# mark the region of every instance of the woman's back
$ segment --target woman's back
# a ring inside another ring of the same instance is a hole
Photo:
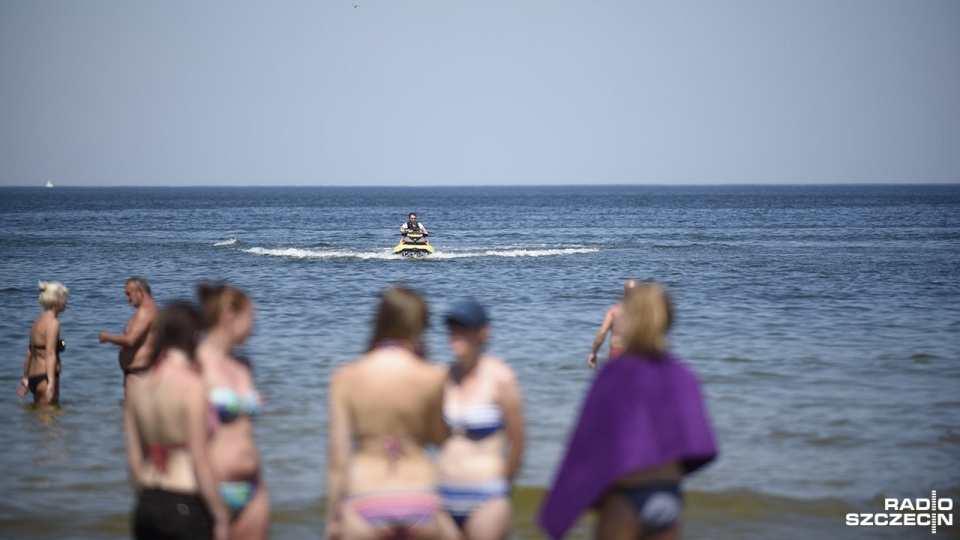
[[[139,447],[145,459],[137,473],[141,486],[184,492],[197,492],[197,485],[193,462],[188,451],[189,408],[201,406],[197,401],[202,401],[202,384],[199,374],[189,367],[186,355],[179,350],[170,350],[161,358],[145,377],[135,381],[128,399],[128,406],[139,437]]]
[[[364,471],[362,475],[351,475],[348,481],[348,491],[362,491],[392,485],[402,486],[432,484],[436,475],[422,445],[429,443],[439,443],[445,435],[442,413],[442,403],[444,371],[401,347],[383,347],[375,349],[355,362],[340,369],[336,376],[337,392],[343,396],[344,413],[349,417],[350,437],[354,440],[355,452],[352,458],[354,466]]]

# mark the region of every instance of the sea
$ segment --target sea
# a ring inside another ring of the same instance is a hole
[[[433,315],[426,339],[430,362],[450,363],[441,314],[454,300],[470,296],[488,306],[493,325],[488,351],[513,365],[523,393],[526,453],[515,491],[513,539],[545,538],[534,523],[540,500],[550,485],[594,372],[585,364],[595,334],[627,278],[654,279],[668,287],[677,308],[671,347],[699,376],[721,451],[718,460],[685,480],[685,538],[760,539],[960,538],[960,410],[960,184],[937,185],[372,187],[0,188],[0,484],[0,538],[128,538],[134,501],[126,472],[122,422],[122,383],[115,346],[97,343],[98,331],[120,332],[134,311],[124,300],[124,282],[133,275],[147,278],[159,303],[194,298],[197,282],[227,282],[248,291],[257,305],[256,331],[239,352],[249,357],[267,408],[256,422],[256,436],[272,504],[271,539],[317,538],[322,534],[327,442],[327,387],[332,369],[361,355],[370,337],[372,316],[381,292],[390,285],[406,285],[424,294]],[[62,281],[70,290],[67,310],[62,315],[62,407],[38,410],[15,395],[31,323],[39,313],[37,280]],[[417,212],[437,253],[419,260],[391,254],[407,212]],[[905,513],[927,525],[864,525],[862,515]],[[590,538],[593,517],[581,518],[569,538]],[[935,490],[939,502],[932,511],[922,509]],[[901,509],[905,499],[914,510],[887,510],[890,499]]]

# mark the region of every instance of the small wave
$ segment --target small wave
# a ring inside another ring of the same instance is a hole
[[[390,260],[399,258],[390,251],[385,251],[361,252],[346,250],[322,250],[291,248],[279,249],[271,249],[259,247],[249,248],[241,251],[256,255],[300,259],[326,259],[345,258],[370,259],[379,259]]]
[[[259,247],[241,250],[244,252],[256,255],[303,259],[324,259],[343,258],[395,260],[405,260],[399,257],[390,250],[378,250],[366,252],[361,252],[349,250],[311,249],[292,248],[274,249]],[[416,259],[417,260],[446,259],[489,257],[533,257],[556,256],[599,252],[597,248],[563,248],[559,249],[522,249],[476,252],[450,253],[439,251],[430,256]]]
[[[446,259],[487,257],[505,257],[509,258],[524,257],[535,257],[556,256],[591,253],[600,251],[596,248],[558,248],[556,249],[522,249],[500,250],[490,250],[479,252],[450,253],[440,252],[435,253],[431,258]]]
[[[234,245],[239,241],[235,238],[233,238],[228,240],[215,243],[214,245],[215,247],[228,246]]]

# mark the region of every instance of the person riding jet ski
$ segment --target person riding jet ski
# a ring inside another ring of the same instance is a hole
[[[416,212],[411,212],[408,216],[408,221],[401,225],[400,232],[403,237],[400,242],[405,244],[407,240],[406,235],[411,232],[422,233],[424,237],[423,243],[430,243],[425,237],[429,234],[423,224],[418,222]]]

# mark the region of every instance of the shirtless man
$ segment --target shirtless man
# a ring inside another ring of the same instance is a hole
[[[99,343],[109,342],[119,346],[119,364],[124,374],[124,387],[126,396],[129,389],[128,382],[130,375],[139,375],[149,369],[154,347],[154,338],[152,332],[158,313],[158,309],[150,294],[150,288],[145,279],[137,277],[133,277],[127,280],[125,287],[126,299],[136,310],[121,335],[116,335],[105,332],[99,332]]]
[[[622,333],[622,316],[623,310],[622,301],[618,301],[607,310],[605,317],[599,330],[595,337],[591,353],[588,358],[587,362],[590,368],[596,369],[597,365],[597,353],[604,341],[607,333],[611,332],[610,345],[610,349],[608,358],[612,360],[618,356],[623,352]],[[626,296],[627,292],[638,285],[637,281],[633,279],[628,279],[624,286],[623,295]]]

